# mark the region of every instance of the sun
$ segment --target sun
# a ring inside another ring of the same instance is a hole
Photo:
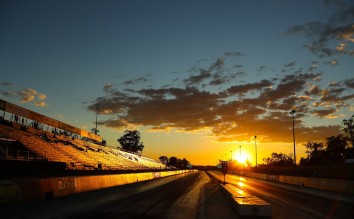
[[[238,154],[240,153],[236,153],[234,154],[233,155],[233,159],[242,164],[245,164],[247,160],[247,158],[248,158],[246,153]]]

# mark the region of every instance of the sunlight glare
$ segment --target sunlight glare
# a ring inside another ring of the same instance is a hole
[[[247,155],[246,153],[238,154],[240,153],[236,153],[234,154],[233,155],[233,159],[237,161],[242,164],[245,164],[247,160]]]

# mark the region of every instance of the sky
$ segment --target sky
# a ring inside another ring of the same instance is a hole
[[[354,2],[350,0],[191,0],[101,0],[0,0],[0,98],[10,102],[88,131],[95,127],[96,105],[99,105],[98,124],[99,133],[111,147],[119,146],[117,139],[123,135],[125,130],[138,130],[145,147],[143,155],[157,159],[161,156],[185,158],[195,165],[216,165],[219,159],[235,158],[240,153],[248,158],[254,166],[257,147],[257,163],[274,153],[294,153],[291,110],[297,110],[294,118],[297,161],[306,156],[304,143],[311,141],[325,142],[325,138],[343,133],[342,121],[354,115]]]

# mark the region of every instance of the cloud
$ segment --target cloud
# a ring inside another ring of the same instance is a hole
[[[326,64],[331,65],[335,66],[333,65],[339,65],[339,62],[335,59],[332,60],[323,62]]]
[[[31,103],[37,106],[44,107],[42,106],[47,106],[46,102],[45,101],[47,97],[45,94],[41,93],[39,93],[35,90],[31,88],[27,88],[19,91],[13,90],[12,90],[9,88],[0,91],[2,95],[8,98],[19,98],[22,103]],[[7,87],[11,87],[14,86],[10,83],[3,83],[1,84]]]
[[[204,68],[193,68],[194,74],[186,78],[179,78],[184,84],[156,87],[134,88],[132,85],[129,89],[117,88],[111,83],[107,83],[104,87],[106,95],[97,98],[87,106],[88,110],[95,112],[95,105],[99,104],[101,108],[100,113],[105,115],[107,119],[99,121],[101,125],[122,130],[132,127],[137,128],[142,126],[151,130],[164,132],[174,130],[189,132],[207,131],[210,135],[216,136],[221,141],[248,141],[250,137],[256,134],[266,142],[289,142],[292,138],[291,133],[292,121],[289,112],[293,109],[297,110],[296,123],[299,141],[322,140],[330,133],[339,133],[340,126],[325,126],[309,127],[303,118],[316,116],[324,119],[337,118],[344,107],[348,108],[354,97],[351,91],[354,85],[353,79],[329,83],[326,88],[319,85],[323,74],[314,72],[319,62],[313,62],[303,71],[299,69],[291,74],[284,74],[271,79],[256,78],[253,82],[244,83],[236,79],[246,73],[239,74],[231,72],[234,67],[226,68],[226,58],[218,58]],[[288,70],[296,67],[296,62],[288,62],[281,67]],[[216,90],[214,86],[218,86]]]
[[[312,98],[317,100],[312,103],[314,107],[324,107],[327,109],[317,109],[311,112],[323,112],[328,111],[328,106],[334,106],[338,109],[339,109],[346,106],[354,99],[354,95],[350,89],[354,89],[350,87],[351,78],[342,82],[333,82],[329,83],[328,87],[326,88],[321,89],[319,86],[315,85],[310,88],[310,89],[305,91],[305,95],[309,95],[314,97]],[[316,115],[321,115],[321,113],[316,113]]]
[[[289,63],[288,63],[283,66],[283,68],[291,68],[295,66],[296,62],[294,61]]]
[[[260,66],[256,71],[260,71],[258,72],[263,71],[275,71],[270,67],[266,66],[262,65],[264,66]]]
[[[344,81],[344,85],[349,88],[354,89],[354,78],[350,78],[352,79],[348,79]]]
[[[286,32],[288,34],[303,34],[309,38],[311,42],[303,46],[308,49],[313,53],[321,57],[329,57],[335,55],[341,54],[345,54],[353,56],[354,52],[353,50],[347,50],[348,46],[353,46],[352,43],[354,43],[354,25],[353,21],[354,15],[354,6],[349,6],[343,3],[344,4],[336,5],[337,11],[330,17],[326,23],[316,21],[290,27]],[[333,48],[331,44],[334,42],[338,45]]]
[[[199,68],[198,73],[197,75],[193,75],[183,81],[185,82],[187,86],[195,86],[199,85],[203,82],[210,85],[218,85],[224,82],[228,81],[228,77],[224,75],[224,66],[225,62],[224,58],[217,58],[216,61],[209,66],[208,69],[203,68]],[[192,67],[192,71],[195,71],[196,67]],[[212,81],[207,82],[205,81],[210,80]]]
[[[239,56],[244,55],[238,52],[225,52],[223,57],[216,58],[214,62],[210,64],[206,67],[201,67],[193,66],[188,70],[193,74],[187,78],[182,80],[186,86],[191,87],[195,86],[204,88],[210,86],[215,86],[224,85],[231,82],[232,80],[245,75],[246,74],[244,70],[240,70],[244,65],[233,65],[226,67],[225,61],[226,57]],[[204,63],[206,59],[203,59]]]
[[[227,83],[236,78],[241,77],[246,73],[242,71],[241,72],[231,73],[223,74],[225,73],[218,73],[214,74],[212,79],[209,83],[209,85],[221,85]]]
[[[124,85],[128,85],[137,84],[144,82],[148,82],[148,79],[144,77],[140,77],[142,78],[138,78],[136,79],[130,80],[123,82]]]
[[[273,84],[268,80],[262,80],[262,81],[254,83],[245,84],[241,85],[236,85],[229,88],[226,91],[228,95],[243,94],[247,93],[248,92],[253,90],[257,90],[259,91],[266,88],[268,88]]]
[[[240,68],[244,66],[240,64],[239,64],[235,65],[232,66],[235,68]]]
[[[44,107],[48,105],[43,101],[38,101],[33,103],[37,106]]]
[[[257,100],[259,104],[263,104],[261,105],[265,106],[271,102],[275,105],[272,106],[279,106],[279,102],[296,94],[303,91],[307,84],[307,81],[312,81],[316,79],[320,74],[309,74],[287,75],[280,79],[280,83],[276,85],[275,89],[271,88],[265,89],[262,93]]]
[[[111,90],[113,85],[110,83],[106,83],[103,88],[103,90],[107,92],[107,91]]]
[[[184,80],[185,83],[189,85],[193,85],[198,84],[205,80],[206,79],[210,78],[212,75],[208,70],[200,69],[200,71],[198,75],[191,76],[187,79]]]
[[[289,28],[286,32],[288,34],[297,34],[302,33],[311,38],[317,38],[321,36],[321,34],[324,30],[324,25],[320,22],[311,22],[306,24],[300,25],[296,25]]]
[[[30,88],[26,88],[28,89],[25,89],[17,93],[21,98],[21,102],[29,102],[35,99],[35,96],[37,93],[38,92]]]
[[[312,113],[317,116],[320,117],[327,117],[327,118],[331,116],[334,113],[338,111],[334,108],[330,107],[331,108],[323,109],[318,109],[312,110]]]
[[[266,88],[272,84],[268,80],[263,80],[254,84],[233,86],[226,90],[221,94],[202,91],[192,87],[180,88],[158,89],[149,89],[137,90],[135,95],[129,94],[125,95],[111,96],[97,99],[97,102],[113,117],[99,123],[110,127],[120,129],[131,127],[147,126],[154,130],[169,130],[173,129],[185,131],[197,131],[203,129],[209,129],[213,135],[218,136],[220,141],[228,139],[240,140],[246,140],[255,133],[261,133],[266,141],[287,141],[291,139],[289,135],[290,119],[287,112],[294,107],[301,107],[305,112],[310,110],[306,108],[307,104],[301,105],[303,101],[310,100],[306,96],[302,97],[298,97],[294,96],[288,97],[289,93],[282,93],[286,86],[291,86],[289,80],[282,85],[278,85],[275,89]],[[260,92],[259,96],[242,100],[228,101],[224,100],[232,94],[245,92],[259,89],[267,89],[267,99],[264,94]],[[319,116],[328,116],[334,113],[333,109],[329,110],[318,109],[310,112]],[[289,91],[291,95],[299,91],[303,84],[299,82]],[[304,128],[302,121],[298,120],[299,127]],[[266,104],[270,101],[279,102],[272,104]],[[312,130],[308,127],[307,131]],[[271,114],[267,115],[270,110]]]
[[[65,117],[61,114],[55,114],[54,117],[60,118],[64,118]]]
[[[46,99],[46,95],[44,94],[38,94],[38,99],[41,100],[45,100]]]
[[[348,6],[344,3],[346,2],[340,2],[342,3],[338,4],[338,2],[336,2],[338,5],[337,5],[340,10],[332,16],[330,20],[333,22],[343,22],[348,20],[354,17],[354,6]]]
[[[337,27],[331,30],[330,31],[329,29],[327,34],[332,37],[336,37],[338,39],[344,40],[349,42],[354,43],[354,24],[348,24],[348,25]]]
[[[1,85],[6,86],[12,86],[12,83],[8,82],[1,82]]]
[[[244,55],[240,52],[224,52],[224,56],[227,57],[235,57],[242,56]]]
[[[336,46],[336,50],[340,52],[344,52],[347,46],[347,44],[343,43],[339,43],[337,47]]]
[[[319,95],[321,91],[320,92],[319,86],[315,85],[314,85],[309,89],[311,90],[306,90],[305,93],[307,95]]]

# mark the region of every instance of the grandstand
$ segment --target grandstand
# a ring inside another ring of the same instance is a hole
[[[136,171],[157,170],[166,169],[165,165],[150,158],[141,155],[128,152],[102,145],[93,139],[86,137],[75,135],[65,130],[59,132],[55,131],[50,132],[43,129],[43,126],[39,126],[33,119],[31,125],[27,125],[27,117],[26,124],[16,119],[17,115],[12,114],[10,119],[5,119],[5,108],[4,113],[0,120],[0,161],[33,161],[49,163],[62,163],[66,170],[127,170]]]

